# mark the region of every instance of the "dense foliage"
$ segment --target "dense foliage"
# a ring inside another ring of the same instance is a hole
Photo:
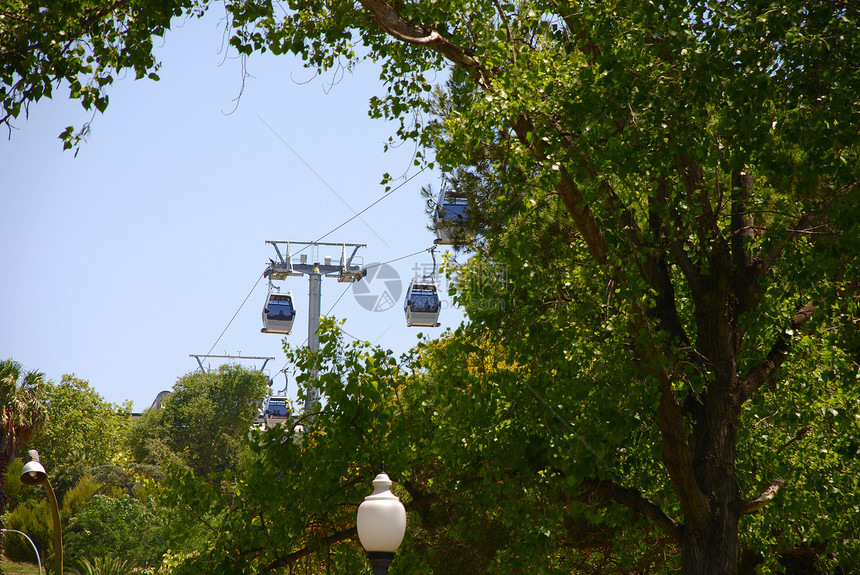
[[[340,572],[359,572],[364,560],[355,544],[344,542],[354,535],[354,512],[381,460],[390,458],[392,446],[385,441],[386,427],[396,412],[391,395],[401,370],[389,353],[357,344],[346,350],[335,333],[326,331],[320,338],[321,354],[311,358],[306,348],[288,351],[288,360],[301,363],[300,381],[305,385],[312,369],[322,369],[318,384],[327,398],[324,408],[308,417],[255,434],[249,456],[241,466],[233,484],[216,486],[184,469],[175,467],[167,484],[165,505],[173,510],[169,526],[173,547],[186,553],[167,573],[208,573],[281,572],[287,569],[315,570],[325,565]],[[187,549],[187,543],[203,528],[205,535],[196,549]]]
[[[230,3],[237,50],[293,51],[321,71],[366,57],[380,62],[386,94],[371,103],[372,113],[402,120],[400,135],[429,145],[457,188],[469,196],[477,255],[470,267],[506,270],[506,283],[487,282],[492,296],[508,303],[502,312],[464,289],[472,325],[460,337],[461,346],[489,337],[522,372],[499,386],[518,408],[533,410],[534,438],[510,437],[506,446],[532,444],[545,458],[539,473],[620,505],[647,520],[681,555],[680,567],[687,573],[732,573],[763,561],[766,569],[799,553],[810,562],[851,562],[851,555],[837,557],[857,519],[855,502],[840,500],[843,513],[833,519],[827,494],[804,491],[825,479],[838,493],[850,488],[856,464],[857,410],[857,277],[858,165],[860,10],[850,3],[812,2],[769,3],[513,2],[285,2],[278,5],[250,0]],[[428,97],[428,72],[450,66],[450,81],[436,102]],[[822,526],[791,531],[778,517],[801,509],[821,509],[802,521]],[[835,459],[820,451],[848,439]],[[801,499],[777,497],[786,488]],[[803,459],[789,456],[807,444]]]
[[[31,445],[39,448],[59,496],[64,530],[65,559],[68,565],[91,566],[122,564],[125,570],[146,568],[160,564],[167,549],[162,515],[173,511],[156,506],[164,463],[184,466],[208,478],[229,483],[238,462],[268,382],[263,374],[236,366],[224,366],[216,372],[189,374],[181,378],[161,409],[149,411],[132,425],[130,410],[105,402],[86,381],[65,375],[59,385],[33,375],[34,396],[42,400],[43,410],[50,417],[42,433],[31,441]],[[14,510],[6,516],[6,527],[31,534],[47,562],[52,554],[52,527],[44,489],[19,484],[20,462],[16,463],[9,476],[16,495]],[[34,562],[33,550],[26,540],[8,532],[3,537],[9,556],[17,561]],[[132,454],[139,452],[142,457],[138,462],[125,453],[131,438]],[[194,544],[193,537],[177,548]]]
[[[209,534],[168,561],[174,573],[335,572],[354,571],[362,559],[351,539],[353,513],[377,460],[384,456],[411,509],[410,537],[395,568],[414,573],[446,572],[454,560],[463,571],[547,573],[682,570],[686,573],[830,572],[860,563],[858,480],[860,469],[860,291],[858,262],[860,153],[860,7],[850,2],[591,2],[452,0],[386,2],[379,0],[233,0],[225,2],[234,48],[244,57],[259,51],[297,54],[319,72],[371,58],[381,66],[382,94],[370,102],[371,115],[400,121],[398,137],[418,140],[470,202],[470,221],[460,234],[475,255],[453,270],[459,276],[456,299],[469,312],[469,325],[399,363],[380,349],[341,346],[333,326],[319,357],[287,350],[306,375],[320,368],[325,403],[302,434],[297,426],[267,431],[253,443],[252,466],[233,457],[237,426],[211,434],[219,416],[185,378],[175,392],[191,408],[170,407],[148,414],[135,433],[135,455],[145,462],[178,459],[167,500],[176,510],[172,534]],[[7,90],[15,71],[4,75],[7,115],[42,93]],[[214,485],[199,476],[222,470],[239,473],[235,481]],[[132,36],[161,31],[166,22],[145,20]],[[434,91],[428,79],[440,72],[451,81]],[[149,69],[144,41],[138,62]]]
[[[190,373],[180,378],[160,408],[146,410],[133,426],[129,436],[130,451],[137,462],[158,465],[174,461],[187,466],[200,476],[234,470],[239,459],[241,442],[255,419],[267,389],[268,379],[264,374],[235,365],[223,365],[216,371]]]
[[[370,491],[370,482],[383,460],[396,485],[395,490],[409,509],[408,535],[392,573],[447,573],[453,568],[475,572],[560,573],[625,565],[631,570],[657,569],[666,561],[667,549],[643,544],[660,536],[630,513],[608,514],[606,497],[583,496],[580,485],[548,470],[546,465],[581,438],[571,435],[564,421],[540,422],[545,405],[512,393],[509,385],[521,380],[527,369],[505,364],[504,349],[486,340],[464,346],[456,336],[423,345],[412,357],[396,360],[386,351],[361,343],[345,345],[335,324],[326,321],[321,336],[321,353],[315,357],[304,350],[288,349],[288,358],[297,365],[301,385],[311,385],[311,372],[317,372],[326,403],[310,417],[258,434],[250,444],[252,454],[240,467],[234,484],[217,487],[179,467],[170,475],[163,502],[171,511],[169,528],[175,553],[164,573],[327,573],[360,571],[363,560],[354,525],[357,506]],[[555,449],[546,449],[546,434],[554,433]],[[612,545],[622,542],[628,545],[619,552]],[[187,543],[196,537],[200,543],[191,549]],[[567,465],[577,464],[569,457],[563,457]]]
[[[37,449],[44,464],[51,469],[52,483],[61,500],[63,494],[94,468],[112,463],[117,454],[123,450],[125,437],[132,420],[130,405],[121,406],[106,401],[88,382],[71,375],[64,375],[59,383],[47,382],[40,387],[38,396],[47,409],[48,421],[40,435],[31,441],[29,447]]]
[[[129,566],[142,567],[159,564],[166,549],[161,521],[156,510],[149,501],[141,501],[126,495],[119,497],[112,497],[96,494],[90,499],[85,507],[69,521],[66,529],[65,542],[67,563],[74,564],[78,558],[91,558],[114,557],[126,562]]]
[[[138,80],[146,76],[157,81],[159,64],[153,54],[154,40],[170,27],[173,18],[192,11],[197,3],[192,0],[119,0],[82,1],[78,0],[1,0],[0,5],[0,124],[11,127],[12,122],[22,114],[27,115],[31,103],[53,96],[55,87],[68,89],[68,98],[80,100],[84,109],[103,112],[109,103],[107,90],[119,73],[131,71]],[[87,125],[77,130],[70,125],[61,135],[69,149],[87,135]]]
[[[16,506],[14,510],[5,517],[4,528],[19,531],[27,534],[39,550],[40,555],[47,563],[47,554],[52,546],[52,534],[50,522],[50,512],[47,501],[43,498],[40,502],[30,501]],[[34,550],[30,542],[19,534],[12,532],[5,532],[3,536],[3,551],[7,557],[16,562],[37,563]]]
[[[30,491],[36,491],[38,496],[16,503],[15,507],[6,517],[6,527],[27,533],[34,542],[46,566],[53,567],[53,527],[50,510],[43,487],[23,486]],[[60,514],[64,527],[68,525],[69,520],[86,507],[87,503],[101,487],[87,478],[82,478],[76,485],[66,492],[61,504]],[[17,562],[36,562],[32,546],[23,538],[16,534],[4,533],[4,550],[7,556]],[[20,482],[16,476],[13,482]]]

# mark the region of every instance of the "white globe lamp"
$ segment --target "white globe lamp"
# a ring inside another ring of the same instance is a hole
[[[373,480],[374,490],[359,506],[356,525],[360,541],[373,568],[373,575],[386,575],[390,564],[405,535],[406,525],[406,511],[399,498],[390,491],[392,482],[383,469]]]

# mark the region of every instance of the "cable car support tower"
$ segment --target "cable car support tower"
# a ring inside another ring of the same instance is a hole
[[[311,352],[316,353],[319,349],[318,331],[320,322],[321,306],[321,277],[335,277],[340,283],[357,281],[365,275],[355,253],[367,244],[312,242],[278,241],[267,240],[266,243],[272,245],[276,253],[277,259],[271,259],[263,275],[270,280],[284,280],[288,277],[308,275],[309,281],[308,332],[308,345]],[[313,404],[319,400],[319,388],[313,382],[308,388],[304,409],[306,415],[312,412]],[[329,254],[320,259],[320,246],[327,248],[340,248],[340,257],[336,262]],[[311,382],[317,379],[319,373],[315,369],[311,374]]]

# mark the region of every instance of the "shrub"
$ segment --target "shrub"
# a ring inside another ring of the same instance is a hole
[[[49,507],[46,500],[38,503],[26,502],[19,505],[6,517],[5,528],[17,530],[26,533],[33,541],[37,547],[44,564],[51,548],[52,530]],[[36,563],[33,549],[29,542],[19,534],[7,532],[3,534],[3,549],[7,557],[17,562]]]
[[[65,538],[68,561],[72,563],[79,558],[88,557],[117,557],[133,567],[151,566],[158,563],[166,549],[162,533],[162,522],[150,506],[126,495],[119,498],[114,498],[95,494],[79,513],[69,521]]]
[[[84,477],[78,481],[74,487],[67,491],[62,501],[62,507],[61,514],[64,525],[68,525],[69,521],[83,509],[94,495],[101,490],[101,485],[93,481],[88,477]]]

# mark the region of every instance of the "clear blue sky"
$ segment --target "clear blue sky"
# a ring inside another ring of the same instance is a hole
[[[119,79],[111,89],[108,111],[95,117],[92,134],[75,158],[56,137],[69,124],[78,126],[91,116],[63,90],[30,108],[30,119],[18,121],[10,139],[0,140],[0,270],[0,358],[12,358],[56,381],[68,372],[86,380],[109,402],[132,400],[137,411],[149,406],[159,391],[171,388],[179,376],[198,368],[190,354],[235,354],[276,357],[266,368],[273,377],[285,364],[280,336],[259,333],[267,282],[260,281],[227,330],[221,335],[275,253],[265,240],[315,241],[384,195],[381,174],[413,176],[411,144],[384,153],[383,145],[396,126],[367,116],[368,98],[382,92],[377,71],[369,62],[342,76],[316,77],[293,57],[252,56],[243,96],[235,103],[241,84],[239,60],[219,54],[222,38],[216,17],[177,24],[158,48],[161,81]],[[365,264],[391,261],[433,246],[420,189],[424,184],[439,188],[439,174],[424,172],[324,241],[368,244],[359,252]],[[401,299],[390,310],[370,312],[357,303],[349,284],[323,279],[322,311],[346,319],[346,332],[401,353],[416,343],[418,332],[437,334],[460,323],[463,315],[446,301],[440,329],[406,328]],[[288,341],[299,346],[307,339],[307,277],[296,277],[280,284],[294,295],[299,313]],[[429,252],[391,263],[404,282],[432,264]],[[284,388],[284,375],[276,376],[275,389]],[[296,394],[292,378],[288,393]]]

